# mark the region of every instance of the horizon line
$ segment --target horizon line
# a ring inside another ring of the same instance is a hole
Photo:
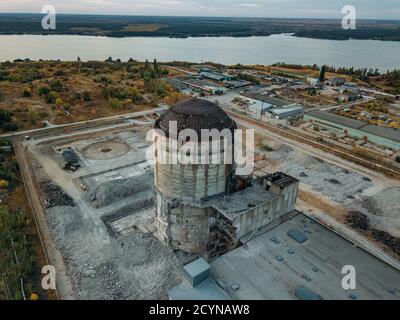
[[[161,17],[182,18],[186,17],[191,18],[232,18],[255,19],[284,19],[297,20],[301,19],[316,20],[341,20],[341,17],[326,17],[322,18],[312,17],[281,17],[243,16],[214,16],[192,15],[160,15],[138,14],[127,14],[105,13],[73,13],[61,12],[56,15],[65,15],[98,16],[104,16],[127,17]],[[35,12],[0,12],[0,15],[29,15],[27,14],[36,15],[44,15],[46,14]],[[357,18],[357,20],[364,21],[372,20],[387,21],[400,21],[400,19],[390,18]]]

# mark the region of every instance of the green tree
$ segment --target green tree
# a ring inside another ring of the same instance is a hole
[[[157,76],[159,72],[159,68],[157,59],[154,59],[153,66],[154,71]]]
[[[326,81],[325,80],[326,68],[325,64],[324,66],[322,66],[319,77],[319,81],[322,82]]]

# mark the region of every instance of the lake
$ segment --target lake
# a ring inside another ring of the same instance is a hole
[[[279,62],[308,65],[316,64],[321,65],[325,64],[335,66],[378,68],[383,71],[400,67],[400,42],[367,40],[350,40],[344,41],[301,38],[283,34],[266,37],[253,37],[241,38],[219,37],[185,38],[187,39],[141,37],[117,38],[65,35],[42,36],[38,35],[0,35],[0,61],[12,60],[18,58],[76,60],[78,55],[83,60],[104,60],[110,56],[116,59],[128,60],[130,58],[141,60],[156,58],[160,61],[181,61],[200,62],[211,61],[226,64],[262,64],[267,65]]]

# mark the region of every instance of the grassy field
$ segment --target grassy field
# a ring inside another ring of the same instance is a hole
[[[134,61],[124,62],[110,60],[106,62],[68,62],[46,61],[32,62],[28,61],[6,62],[0,64],[0,127],[3,132],[43,127],[43,122],[47,121],[53,124],[60,124],[87,120],[130,112],[146,110],[156,106],[160,103],[175,103],[184,97],[176,92],[159,78],[168,73],[167,69],[153,62],[143,63]]]

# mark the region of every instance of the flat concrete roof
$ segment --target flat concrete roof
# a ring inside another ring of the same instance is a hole
[[[287,300],[300,299],[294,294],[302,287],[327,300],[341,299],[393,299],[400,300],[400,271],[392,267],[321,225],[308,218],[303,214],[299,214],[275,228],[251,240],[246,244],[210,262],[212,267],[211,273],[216,282],[222,285],[233,300],[240,299],[283,299]],[[356,290],[344,290],[340,284],[344,275],[340,272],[345,265],[353,265],[356,270]],[[308,236],[304,243],[299,243],[287,235],[288,231],[296,228]],[[235,291],[231,289],[233,284],[238,285],[239,289]]]
[[[254,183],[254,185],[228,196],[225,196],[223,199],[219,200],[212,204],[213,207],[228,218],[232,218],[252,208],[275,198],[275,195],[270,192],[266,190],[259,183]]]

